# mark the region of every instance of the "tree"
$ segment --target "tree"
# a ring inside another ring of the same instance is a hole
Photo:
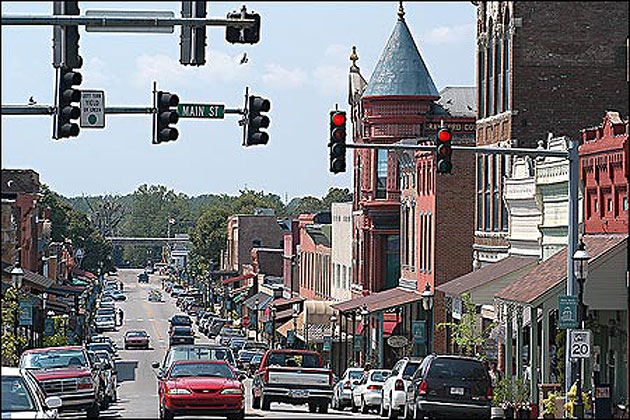
[[[27,340],[26,336],[19,334],[15,335],[13,327],[16,317],[20,317],[19,300],[26,297],[23,293],[14,287],[10,287],[2,297],[2,319],[3,331],[1,343],[1,350],[2,366],[17,366],[20,356],[20,349],[25,349],[27,344]]]
[[[205,207],[203,212],[199,218],[196,225],[191,231],[190,237],[193,244],[193,252],[209,265],[211,261],[217,263],[220,259],[220,255],[221,251],[225,246],[227,238],[227,219],[234,213],[233,207],[222,203],[217,203]]]
[[[353,197],[348,188],[343,188],[343,189],[335,187],[331,187],[328,191],[327,195],[322,199],[322,203],[324,208],[329,209],[331,208],[331,204],[333,203],[352,202]]]
[[[307,196],[297,199],[298,201],[293,200],[290,204],[294,204],[294,206],[288,209],[289,215],[296,217],[300,215],[300,214],[313,213],[326,210],[326,209],[321,200],[315,197],[311,196]],[[330,208],[327,209],[330,210]]]

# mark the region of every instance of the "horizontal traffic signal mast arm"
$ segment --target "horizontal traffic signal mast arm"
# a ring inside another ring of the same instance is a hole
[[[97,27],[118,26],[150,26],[159,27],[182,26],[227,26],[243,28],[248,28],[257,24],[256,19],[198,18],[158,17],[110,17],[88,16],[22,15],[2,15],[0,22],[3,25],[18,25],[25,26],[40,25],[93,26]]]
[[[569,152],[560,150],[544,150],[520,148],[501,148],[479,147],[452,146],[452,151],[461,151],[485,154],[514,155],[522,155],[548,157],[554,157],[569,158]],[[415,150],[420,151],[435,152],[438,148],[434,145],[378,144],[347,143],[345,148],[352,149],[378,149],[401,150]],[[428,138],[415,139],[416,140],[428,141]]]
[[[54,114],[54,106],[50,105],[36,105],[32,106],[16,105],[2,105],[1,115],[50,115]],[[154,114],[157,110],[151,107],[135,106],[112,106],[108,107],[105,107],[105,114]],[[235,114],[244,115],[244,110],[240,108],[228,109],[223,110],[225,114]]]

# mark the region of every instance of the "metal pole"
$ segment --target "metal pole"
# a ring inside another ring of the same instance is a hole
[[[89,16],[45,15],[3,15],[0,20],[1,25],[37,26],[43,25],[81,26],[100,27],[116,26],[139,27],[162,27],[185,26],[227,26],[241,28],[248,28],[254,26],[256,22],[254,19],[200,18],[156,17],[111,17]]]
[[[569,145],[569,203],[568,238],[568,260],[566,290],[567,295],[572,296],[578,296],[577,283],[574,271],[573,257],[578,245],[579,201],[579,164],[578,141],[574,140],[570,140]],[[571,330],[569,328],[566,332],[565,361],[565,394],[566,402],[569,403],[568,394],[573,382],[574,375],[576,368],[573,364],[574,363],[570,357],[569,344]]]
[[[2,115],[51,115],[55,114],[55,107],[52,105],[35,105],[31,106],[17,105],[2,105]],[[105,114],[110,115],[133,114],[155,114],[156,110],[155,105],[153,107],[135,106],[115,106],[105,107]],[[240,115],[244,114],[244,110],[240,108],[224,109],[224,114],[235,114]]]
[[[555,150],[545,150],[518,148],[502,148],[480,147],[452,146],[452,150],[493,155],[520,155],[536,157],[555,157],[568,158],[571,151]],[[433,145],[411,144],[370,144],[348,143],[345,148],[352,149],[377,149],[400,150],[409,150],[433,152],[437,152],[437,147]],[[408,139],[413,141],[426,142],[431,140],[428,138],[419,138],[415,139]]]

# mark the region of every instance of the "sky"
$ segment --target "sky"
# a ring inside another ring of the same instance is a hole
[[[161,184],[190,196],[209,193],[236,194],[244,188],[276,193],[284,199],[307,195],[324,196],[331,186],[352,189],[352,159],[348,151],[346,174],[332,175],[328,169],[328,112],[336,106],[347,111],[349,58],[352,46],[356,45],[361,73],[368,81],[397,20],[398,2],[209,2],[208,17],[222,17],[244,4],[261,15],[261,41],[254,45],[226,43],[225,28],[208,27],[207,63],[202,67],[184,66],[179,63],[179,27],[171,34],[88,33],[80,28],[80,54],[84,59],[81,89],[104,89],[106,106],[151,106],[153,80],[160,89],[178,94],[181,103],[218,103],[230,108],[243,108],[245,87],[271,101],[269,144],[244,148],[237,115],[228,115],[222,120],[179,119],[179,140],[152,146],[150,115],[107,115],[105,129],[83,129],[77,138],[52,140],[52,116],[2,116],[2,168],[32,168],[40,174],[40,181],[66,196],[131,193],[141,184]],[[405,18],[438,90],[448,86],[474,86],[475,8],[471,2],[405,2]],[[53,104],[54,70],[52,63],[52,26],[2,26],[2,104],[26,104],[32,95],[39,104]],[[82,15],[88,10],[169,10],[180,16],[180,2],[79,2]],[[52,15],[52,2],[2,2],[2,14]],[[248,64],[238,64],[244,53],[250,58]]]

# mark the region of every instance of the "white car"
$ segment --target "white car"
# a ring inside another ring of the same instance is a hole
[[[363,368],[348,368],[344,373],[341,379],[336,384],[333,390],[333,397],[331,401],[331,407],[336,410],[341,410],[352,405],[351,401],[352,397],[352,391],[354,388],[356,383],[361,379],[363,372]]]
[[[380,409],[381,401],[382,387],[391,372],[390,370],[380,369],[372,369],[363,375],[361,379],[352,391],[352,411],[357,412],[360,408],[361,414],[367,414],[370,409]]]
[[[58,418],[57,408],[62,407],[62,400],[58,397],[51,396],[46,398],[33,376],[27,370],[11,367],[3,367],[1,368],[2,374],[2,396],[1,401],[2,415],[2,419],[54,419]]]
[[[116,325],[114,316],[110,315],[103,315],[101,316],[97,316],[95,322],[96,329],[99,331],[115,330]]]
[[[411,379],[417,369],[422,364],[423,357],[412,357],[414,358],[405,357],[397,362],[393,368],[390,375],[383,385],[382,392],[381,417],[387,416],[389,419],[393,419],[400,415],[404,415],[404,409],[406,404],[407,390]]]

